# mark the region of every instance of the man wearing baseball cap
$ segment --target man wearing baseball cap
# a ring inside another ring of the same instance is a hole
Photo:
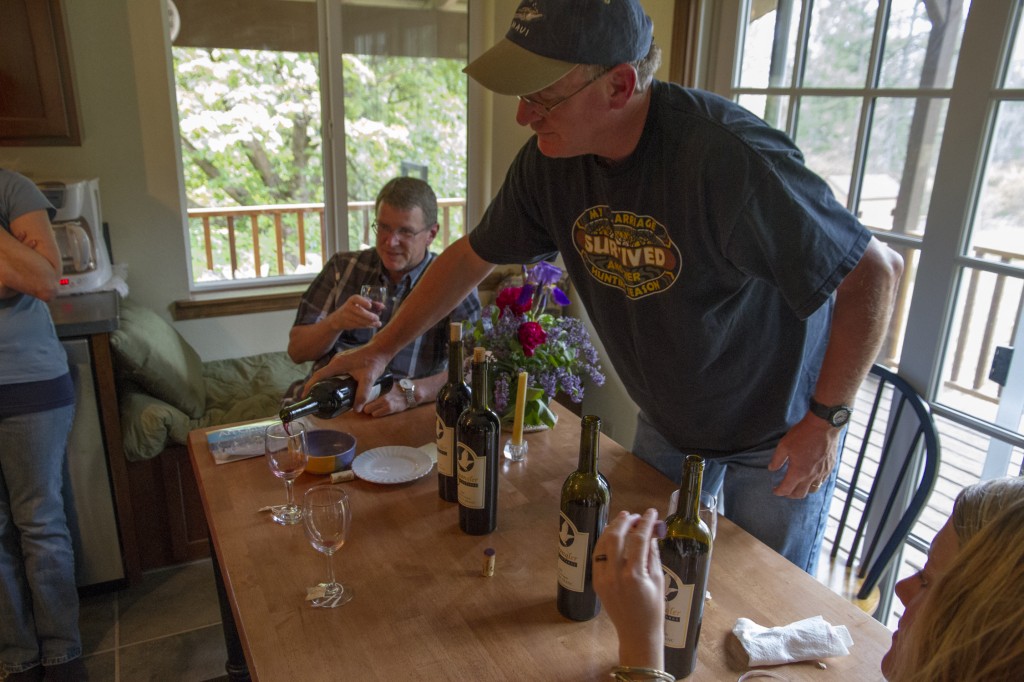
[[[637,0],[526,0],[519,5],[506,36],[464,70],[494,92],[520,97],[516,120],[536,133],[521,150],[478,227],[441,254],[403,310],[365,349],[337,358],[314,379],[348,370],[361,379],[379,374],[392,354],[451,308],[498,263],[532,263],[560,254],[611,360],[640,412],[633,452],[678,482],[684,453],[698,453],[707,459],[703,489],[721,495],[721,512],[808,572],[814,572],[834,483],[837,456],[855,395],[878,351],[889,320],[903,259],[877,241],[834,197],[823,181],[804,166],[802,154],[786,136],[736,104],[710,93],[653,80],[660,58],[651,21]]]

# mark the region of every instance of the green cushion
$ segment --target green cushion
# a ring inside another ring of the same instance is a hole
[[[163,451],[170,442],[185,443],[190,429],[195,427],[196,423],[179,410],[164,402],[145,393],[130,390],[122,394],[120,403],[122,426],[123,445],[126,458],[130,461],[139,461],[155,457]]]
[[[198,354],[172,326],[153,311],[127,299],[121,302],[119,327],[111,336],[111,343],[122,376],[142,386],[147,392],[181,411],[191,418],[200,418],[206,411],[206,398],[202,362]]]
[[[285,352],[270,352],[242,358],[211,361],[204,364],[204,372],[207,400],[207,416],[213,425],[274,416],[279,412],[282,397],[293,382],[304,379],[309,374],[311,363],[294,364]]]

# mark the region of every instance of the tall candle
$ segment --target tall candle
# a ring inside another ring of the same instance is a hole
[[[523,425],[525,412],[525,408],[528,376],[527,372],[523,371],[518,374],[518,379],[513,428],[512,443],[517,446],[522,444],[523,440]]]

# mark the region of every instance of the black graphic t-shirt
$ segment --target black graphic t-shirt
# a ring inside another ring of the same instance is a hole
[[[609,169],[590,155],[557,160],[541,155],[533,138],[519,152],[499,193],[469,240],[478,255],[493,263],[529,263],[561,253],[576,289],[632,399],[676,448],[712,456],[771,447],[806,412],[827,343],[834,290],[863,254],[871,234],[834,198],[824,181],[805,167],[801,153],[786,136],[741,107],[710,93],[654,82],[650,112],[639,145],[627,160]]]

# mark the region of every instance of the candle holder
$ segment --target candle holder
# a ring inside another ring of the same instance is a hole
[[[513,439],[509,438],[506,442],[503,451],[506,458],[513,462],[523,462],[528,450],[528,442],[524,440],[518,445],[513,442]]]

